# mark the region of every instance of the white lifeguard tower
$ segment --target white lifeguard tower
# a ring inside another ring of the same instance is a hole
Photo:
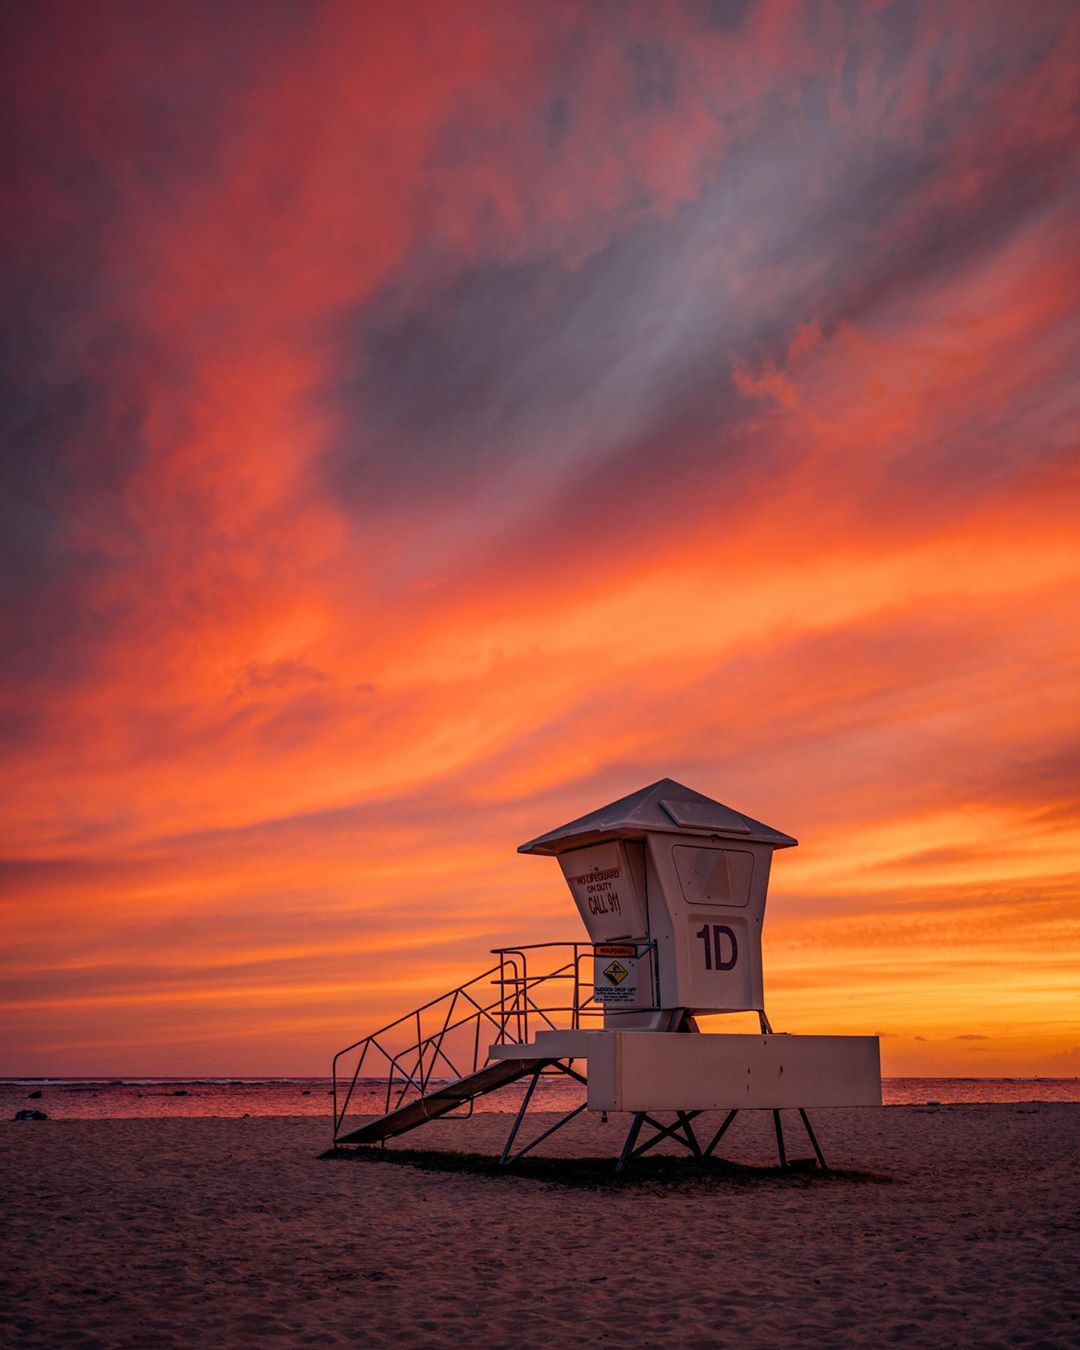
[[[781,1167],[788,1166],[780,1110],[796,1109],[822,1168],[826,1163],[806,1113],[807,1107],[881,1105],[878,1039],[870,1036],[806,1036],[773,1033],[764,1008],[761,939],[772,854],[797,840],[667,778],[521,845],[519,852],[556,857],[590,940],[494,949],[499,962],[468,982],[340,1052],[334,1061],[334,1146],[378,1143],[471,1104],[475,1098],[520,1079],[530,1079],[500,1161],[513,1162],[582,1111],[626,1112],[631,1118],[617,1169],[669,1137],[699,1158],[709,1158],[741,1109],[771,1110]],[[541,1076],[564,1073],[586,1085],[586,1101],[515,1153],[517,1135]],[[379,1061],[385,1078],[384,1114],[357,1127],[345,1125],[364,1069]],[[756,1012],[759,1033],[699,1032],[698,1015]],[[707,1145],[698,1140],[692,1122],[708,1110],[728,1113]],[[646,1142],[637,1142],[645,1124],[655,1131]]]

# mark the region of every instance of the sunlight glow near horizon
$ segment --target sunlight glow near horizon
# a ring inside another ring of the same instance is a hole
[[[266,4],[255,26],[244,4],[82,7],[58,2],[4,17],[3,93],[14,206],[3,226],[8,272],[4,581],[2,926],[6,1073],[320,1073],[337,1047],[482,968],[493,944],[579,936],[578,921],[553,861],[516,857],[518,842],[666,775],[799,837],[775,862],[765,929],[765,986],[773,1025],[793,1031],[881,1032],[885,1074],[1080,1074],[1080,703],[1076,212],[1080,181],[1074,107],[1080,16],[1074,5],[863,5],[626,4],[615,19],[589,6]]]

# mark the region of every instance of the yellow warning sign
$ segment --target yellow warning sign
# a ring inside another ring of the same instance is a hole
[[[613,960],[603,969],[603,974],[610,980],[613,985],[618,986],[626,979],[629,973],[623,965],[618,960]]]

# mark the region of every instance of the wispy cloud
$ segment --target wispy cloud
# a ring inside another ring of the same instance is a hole
[[[1075,76],[1080,30],[1075,5],[790,6],[734,3],[579,7],[290,5],[222,5],[23,8],[6,16],[2,79],[6,178],[3,438],[6,478],[0,534],[0,711],[5,763],[3,930],[15,1040],[41,1069],[154,1069],[157,1055],[216,1055],[241,1068],[257,1025],[294,1028],[281,1069],[316,1067],[336,1038],[459,975],[498,938],[558,937],[575,923],[551,870],[512,854],[521,838],[667,773],[793,831],[804,845],[777,864],[767,935],[771,993],[788,1025],[844,1030],[885,1023],[896,1071],[955,1069],[973,1047],[1004,1071],[1034,1070],[1073,1054],[1079,1027],[1066,992],[1080,874],[1075,505],[1077,481]]]

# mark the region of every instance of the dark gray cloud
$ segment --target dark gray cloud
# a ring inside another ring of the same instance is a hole
[[[699,195],[667,215],[626,214],[603,245],[583,259],[557,250],[504,258],[496,246],[483,263],[417,250],[375,298],[354,310],[334,338],[340,381],[324,395],[341,427],[324,463],[329,489],[364,513],[386,504],[427,499],[453,507],[504,477],[523,507],[560,482],[572,513],[574,494],[615,473],[637,488],[661,445],[666,475],[682,484],[681,464],[726,478],[738,458],[737,424],[752,414],[731,391],[732,363],[780,359],[796,324],[814,319],[827,331],[844,321],[871,323],[886,302],[939,283],[1002,246],[1040,214],[1061,206],[1074,178],[1074,151],[1053,133],[1034,146],[989,133],[975,146],[977,162],[964,164],[981,188],[966,197],[947,192],[960,145],[968,157],[987,100],[1045,51],[1045,34],[1025,50],[1004,54],[998,78],[927,109],[927,135],[914,141],[867,111],[837,123],[829,112],[833,95],[855,100],[860,48],[853,42],[836,91],[824,78],[802,78],[787,103],[765,96],[746,132],[703,169]],[[891,6],[880,18],[890,59],[877,71],[878,89],[894,87],[911,55],[913,6]],[[560,119],[564,155],[587,143],[587,128]],[[927,461],[925,469],[944,468],[941,509],[950,509],[949,466]],[[957,459],[953,477],[966,485],[974,465]],[[674,79],[673,67],[653,54],[645,64]]]
[[[260,6],[258,24],[244,0],[171,9],[122,1],[95,12],[60,1],[43,7],[7,5],[0,16],[0,176],[8,201],[0,275],[5,301],[0,318],[0,635],[7,676],[44,687],[83,679],[92,671],[107,636],[124,626],[125,613],[90,608],[86,596],[154,551],[156,541],[135,523],[124,502],[124,489],[147,460],[146,425],[152,411],[160,434],[171,408],[176,435],[184,430],[184,407],[193,392],[193,377],[176,344],[168,348],[137,308],[139,280],[151,259],[143,232],[147,214],[187,211],[210,194],[228,169],[229,129],[249,82],[309,17],[293,0],[272,0]]]
[[[656,108],[669,107],[676,102],[678,92],[677,73],[677,62],[665,45],[657,41],[648,43],[639,41],[630,43],[625,49],[624,56],[631,75],[633,102],[638,109],[647,112]]]
[[[705,0],[705,19],[707,26],[721,31],[736,32],[742,25],[753,0]]]

